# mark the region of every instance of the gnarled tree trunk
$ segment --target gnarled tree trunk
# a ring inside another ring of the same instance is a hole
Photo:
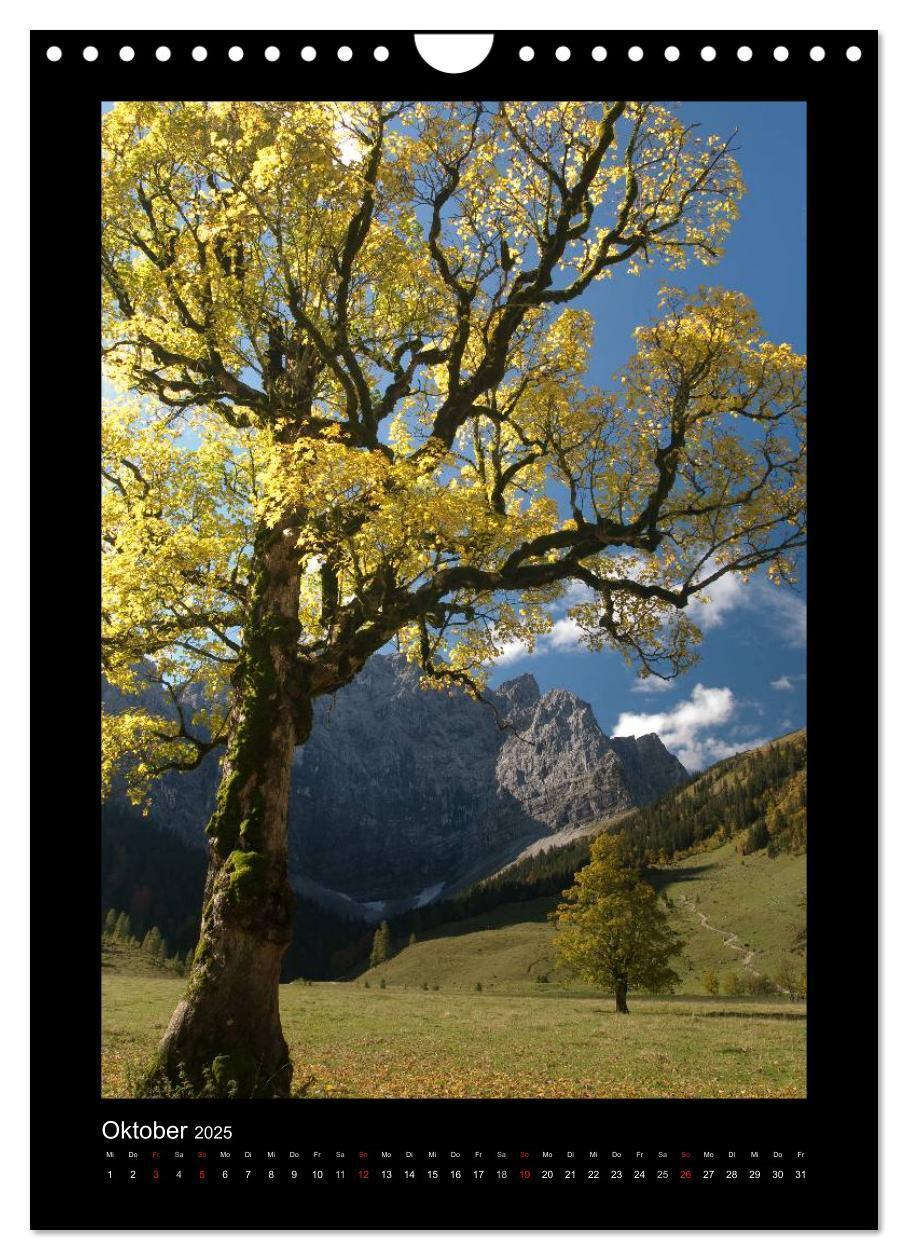
[[[311,730],[311,699],[296,676],[295,664],[299,633],[300,567],[292,530],[279,525],[258,531],[250,581],[250,606],[240,658],[233,678],[234,702],[216,806],[208,826],[209,860],[200,935],[186,990],[163,1039],[148,1088],[244,1097],[287,1096],[293,1070],[279,1019],[280,964],[292,937],[292,895],[288,880],[287,815],[293,752]]]

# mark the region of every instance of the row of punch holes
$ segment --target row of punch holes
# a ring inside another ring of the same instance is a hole
[[[634,63],[642,61],[647,53],[641,45],[632,45],[618,52]],[[756,58],[755,50],[745,44],[737,48],[735,55],[738,61],[746,63]],[[790,50],[783,44],[767,50],[776,62],[786,62],[790,56]],[[716,61],[718,54],[714,46],[706,45],[699,49],[699,60],[708,63]],[[239,63],[244,59],[247,50],[235,44],[226,51],[230,62]],[[564,44],[554,48],[554,59],[564,63],[572,58],[573,50]],[[99,49],[91,44],[81,49],[81,57],[88,62],[98,61],[100,55]],[[669,45],[662,50],[662,55],[667,62],[677,62],[682,54],[677,46]],[[334,50],[336,58],[342,62],[350,62],[354,55],[352,48],[346,44]],[[813,62],[821,62],[827,58],[827,49],[819,45],[810,47],[809,56]],[[319,54],[313,45],[304,45],[298,55],[306,62],[313,62]],[[852,44],[844,50],[844,58],[855,63],[861,59],[862,49]],[[528,44],[519,48],[518,57],[524,62],[531,62],[536,56],[536,50]],[[593,61],[604,62],[609,52],[603,45],[596,45],[589,51]],[[283,50],[273,45],[264,48],[264,58],[271,63],[279,60]],[[378,45],[372,49],[372,57],[379,62],[386,62],[390,55],[387,46]],[[127,63],[133,61],[136,54],[131,45],[120,47],[117,54],[120,60]],[[155,57],[160,63],[171,60],[172,49],[162,44],[155,49]],[[208,49],[201,45],[191,48],[191,58],[198,63],[208,59]],[[63,49],[53,44],[46,51],[47,59],[56,63],[63,58]]]

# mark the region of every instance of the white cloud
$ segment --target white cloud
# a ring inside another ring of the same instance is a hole
[[[757,605],[764,614],[767,621],[771,621],[783,642],[792,647],[802,647],[806,644],[807,614],[805,601],[791,590],[776,587],[770,583],[766,583],[755,591]]]
[[[689,733],[708,726],[727,723],[735,713],[735,699],[730,687],[710,688],[698,683],[694,687],[689,700],[680,702],[671,710],[663,713],[645,714],[621,713],[618,725],[613,733],[617,735],[635,735],[649,732],[664,733]]]
[[[571,578],[566,584],[563,595],[549,606],[554,610],[565,610],[573,605],[588,601],[594,597],[589,587],[584,582]]]
[[[699,741],[692,747],[677,750],[676,754],[688,770],[693,773],[717,762],[748,750],[764,742],[762,738],[745,740],[741,742],[730,742],[718,737],[709,736]]]
[[[526,646],[522,641],[500,641],[496,643],[498,654],[494,667],[507,666],[530,655]]]
[[[783,587],[778,587],[761,576],[753,577],[746,583],[735,573],[726,573],[706,589],[708,600],[694,599],[688,607],[688,615],[702,630],[707,631],[721,626],[730,613],[746,608],[757,614],[787,646],[800,647],[806,642],[806,605],[803,599],[793,591]]]
[[[679,702],[671,709],[651,714],[622,712],[612,732],[613,736],[638,736],[650,733],[658,734],[668,749],[676,754],[689,771],[696,771],[713,762],[753,746],[759,739],[734,742],[711,732],[711,728],[726,726],[736,715],[739,705],[730,688],[709,688],[697,683],[693,689],[689,700]]]
[[[806,604],[802,598],[787,588],[779,588],[762,576],[755,576],[745,583],[736,573],[727,573],[707,588],[708,602],[699,598],[691,600],[686,613],[705,633],[722,626],[730,614],[745,609],[756,615],[787,647],[803,647],[806,641]],[[583,647],[580,629],[570,616],[563,616],[554,621],[551,631],[536,638],[535,655],[579,650]],[[553,612],[563,611],[591,595],[583,583],[571,581],[561,599],[551,606]],[[531,655],[522,642],[501,642],[496,666],[508,666]],[[670,690],[674,682],[651,675],[646,679],[637,679],[632,685],[632,691],[652,694]],[[791,676],[794,683],[804,676]]]
[[[577,651],[582,649],[581,629],[573,619],[565,617],[555,621],[550,631],[543,635],[537,636],[533,655],[544,655],[554,652]],[[521,641],[498,642],[499,655],[495,663],[496,667],[509,665],[530,655],[528,647]]]
[[[707,588],[708,601],[701,597],[693,600],[688,607],[688,615],[702,630],[706,631],[721,626],[728,614],[746,605],[749,601],[748,585],[744,583],[733,573],[726,573]]]
[[[783,675],[778,678],[770,681],[770,686],[774,689],[780,691],[789,692],[794,691],[797,684],[805,680],[805,674],[789,675]]]
[[[562,650],[577,650],[581,645],[581,630],[577,623],[571,618],[561,618],[553,623],[551,631],[546,635],[540,637],[540,642],[545,643],[545,650],[557,651]]]
[[[662,678],[654,673],[642,678],[636,678],[630,689],[635,692],[648,694],[661,693],[675,688],[675,680]]]

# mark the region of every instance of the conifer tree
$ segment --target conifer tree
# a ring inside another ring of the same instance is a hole
[[[382,921],[374,936],[372,950],[370,956],[370,967],[376,966],[390,958],[391,954],[391,940],[390,929],[387,921]]]
[[[142,949],[151,955],[155,958],[163,958],[166,952],[165,945],[160,930],[154,925],[145,935],[142,942]]]

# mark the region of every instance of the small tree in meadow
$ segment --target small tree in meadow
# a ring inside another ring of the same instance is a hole
[[[786,958],[782,962],[775,973],[774,980],[776,986],[793,1002],[798,1000],[800,974],[790,959]]]
[[[719,979],[716,973],[712,971],[706,971],[703,977],[703,983],[705,991],[708,995],[715,996],[719,995]]]
[[[669,963],[682,947],[652,887],[645,881],[639,868],[627,864],[612,837],[604,834],[593,843],[590,863],[576,874],[574,885],[564,893],[565,899],[553,914],[556,925],[555,951],[559,962],[567,970],[600,987],[613,990],[616,1013],[628,1013],[627,994],[631,986],[658,992],[671,992],[680,979]]]
[[[807,980],[805,970],[797,968],[790,959],[785,959],[780,966],[774,978],[776,985],[785,992],[792,1002],[806,999]]]

